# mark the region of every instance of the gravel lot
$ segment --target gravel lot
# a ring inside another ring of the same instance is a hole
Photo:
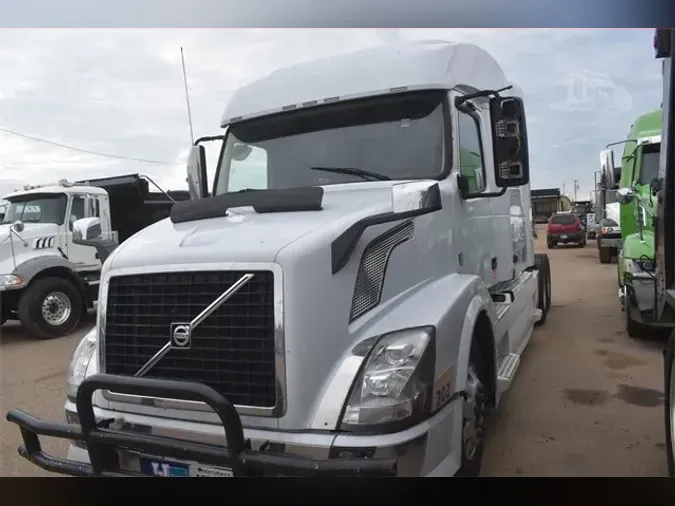
[[[568,246],[547,251],[542,230],[536,247],[550,255],[553,281],[552,306],[547,322],[537,329],[521,363],[514,385],[490,421],[482,473],[488,476],[667,476],[664,446],[662,364],[661,352],[663,341],[640,342],[630,339],[625,332],[616,292],[616,264],[600,265],[593,241],[584,250]],[[0,406],[3,416],[0,425],[0,476],[41,476],[52,475],[28,463],[15,452],[21,436],[17,427],[4,421],[4,413],[11,407],[21,407],[38,416],[50,419],[62,419],[68,361],[79,340],[94,323],[91,314],[80,331],[66,338],[50,341],[36,341],[24,336],[20,326],[10,323],[2,327],[0,337]],[[56,454],[64,454],[66,443],[45,438],[45,449]]]

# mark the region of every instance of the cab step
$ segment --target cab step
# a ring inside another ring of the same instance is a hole
[[[536,323],[540,321],[543,315],[543,313],[542,309],[536,308],[533,311],[533,322]]]
[[[520,355],[512,353],[510,354],[504,355],[498,360],[497,377],[497,398],[499,399],[502,393],[508,389],[520,364]]]
[[[498,364],[498,380],[503,381],[510,381],[512,380],[519,365],[520,360],[520,356],[512,353],[513,354],[508,354],[501,357]]]

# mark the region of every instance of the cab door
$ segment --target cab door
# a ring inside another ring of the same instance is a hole
[[[66,253],[69,259],[76,267],[77,271],[96,269],[100,268],[101,264],[97,257],[97,253],[95,247],[74,244],[72,240],[73,223],[79,219],[93,217],[96,208],[90,201],[96,197],[84,194],[74,194],[70,201],[67,216],[67,229],[66,233],[67,241],[67,249]]]

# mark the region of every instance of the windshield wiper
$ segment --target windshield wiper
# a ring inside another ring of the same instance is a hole
[[[390,177],[385,175],[356,168],[344,167],[310,167],[310,170],[330,172],[351,175],[359,177],[365,180],[391,180]]]

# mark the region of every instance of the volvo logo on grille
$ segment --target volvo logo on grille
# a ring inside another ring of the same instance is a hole
[[[191,346],[191,332],[205,320],[252,278],[255,276],[251,273],[247,273],[236,282],[216,299],[191,321],[187,323],[183,322],[175,322],[171,324],[168,342],[137,371],[134,376],[141,377],[148,373],[171,349],[189,349]]]
[[[172,347],[175,348],[185,349],[189,349],[191,344],[191,332],[190,323],[171,323],[171,331]]]

